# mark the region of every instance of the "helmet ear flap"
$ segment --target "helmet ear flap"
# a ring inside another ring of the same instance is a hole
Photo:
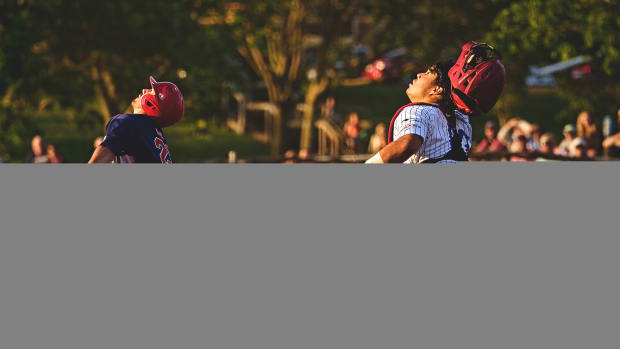
[[[154,95],[149,94],[145,94],[142,98],[141,104],[144,111],[146,115],[153,116],[159,116],[160,112],[157,102]]]

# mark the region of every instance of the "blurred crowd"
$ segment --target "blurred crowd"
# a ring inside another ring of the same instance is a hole
[[[33,137],[31,143],[31,147],[32,151],[26,160],[26,162],[39,164],[44,163],[63,163],[63,157],[57,152],[56,147],[52,144],[46,144],[45,140],[41,136],[37,135]]]
[[[620,107],[615,120],[607,116],[601,126],[596,123],[590,111],[585,110],[579,113],[574,124],[566,124],[562,130],[562,137],[558,140],[552,132],[545,132],[539,124],[518,118],[509,119],[502,127],[498,127],[497,123],[489,120],[484,126],[484,138],[472,150],[472,159],[477,160],[501,160],[514,162],[525,161],[566,160],[590,160],[620,158]]]
[[[376,153],[387,145],[387,129],[385,123],[379,123],[373,126],[371,121],[366,120],[362,120],[357,112],[352,112],[343,120],[340,114],[335,111],[335,101],[334,97],[328,97],[321,108],[321,118],[327,120],[337,128],[341,130],[346,148],[345,147],[344,154],[351,154]]]

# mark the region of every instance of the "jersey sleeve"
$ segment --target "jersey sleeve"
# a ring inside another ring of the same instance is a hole
[[[429,107],[419,106],[411,106],[403,110],[398,117],[398,121],[395,126],[396,130],[394,130],[396,135],[395,140],[409,134],[414,134],[420,136],[424,141],[427,137],[429,129],[429,120],[430,114],[426,109]]]
[[[133,130],[133,126],[128,118],[113,118],[106,127],[106,136],[100,145],[107,147],[117,155],[122,155],[127,148],[132,138]]]

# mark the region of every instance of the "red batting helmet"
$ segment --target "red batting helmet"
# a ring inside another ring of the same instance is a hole
[[[486,113],[490,111],[499,99],[504,87],[506,76],[505,69],[500,60],[499,52],[489,45],[472,41],[467,43],[462,47],[462,51],[455,65],[450,69],[449,74],[452,85],[452,95],[454,103],[459,110],[468,114],[473,115],[478,114],[482,111]]]
[[[168,82],[157,82],[151,75],[150,82],[155,94],[146,94],[142,96],[141,103],[143,109],[146,115],[155,118],[159,126],[163,128],[175,124],[183,117],[184,111],[184,99],[179,89],[175,84]]]

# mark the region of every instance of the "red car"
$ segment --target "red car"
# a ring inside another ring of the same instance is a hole
[[[407,57],[407,50],[404,48],[398,48],[387,53],[381,58],[366,66],[362,76],[372,81],[387,80],[397,80],[402,79],[405,74],[415,69],[415,62]]]

